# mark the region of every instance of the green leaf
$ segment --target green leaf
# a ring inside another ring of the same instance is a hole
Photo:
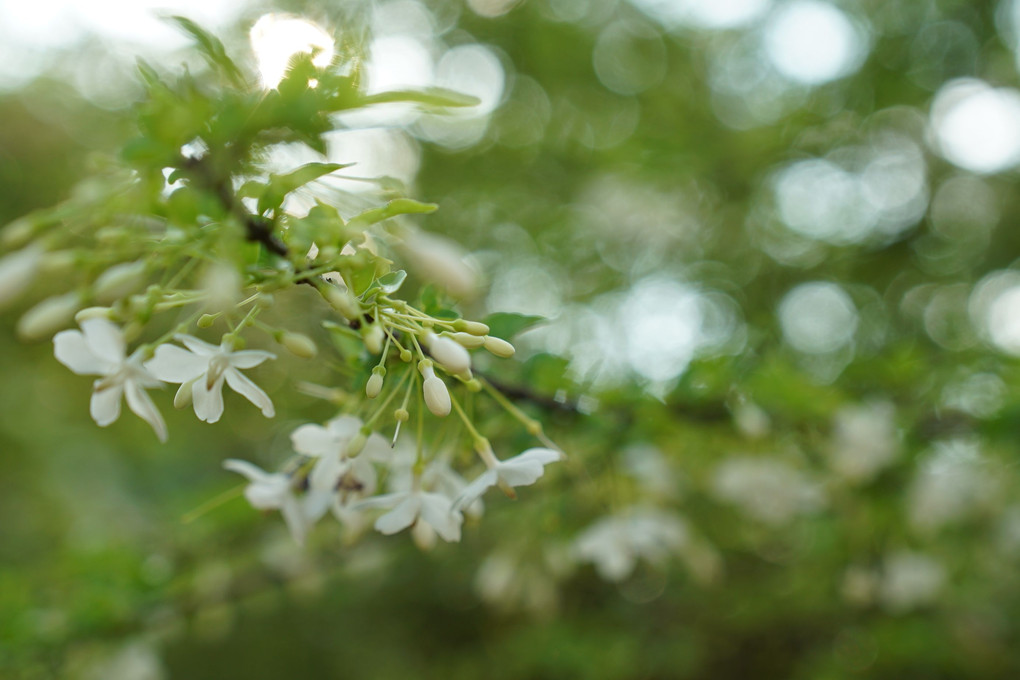
[[[375,280],[367,289],[366,293],[378,289],[387,294],[395,293],[402,285],[407,275],[406,270],[395,270]]]
[[[271,175],[267,186],[259,198],[258,205],[259,212],[264,214],[271,210],[276,210],[281,206],[287,194],[302,186],[323,176],[348,166],[343,164],[313,162],[302,166],[291,172],[281,175]]]
[[[227,54],[223,44],[218,38],[200,27],[193,21],[183,16],[169,16],[168,20],[176,24],[194,39],[203,55],[213,68],[223,75],[235,86],[244,87],[244,78],[240,70]]]
[[[543,317],[511,313],[500,312],[491,315],[483,321],[490,329],[490,335],[508,340],[517,334],[547,320]]]
[[[435,204],[421,202],[406,198],[399,198],[389,202],[384,206],[369,210],[351,219],[348,224],[351,228],[362,229],[395,216],[405,214],[427,214],[433,212],[439,207]]]
[[[364,97],[362,101],[364,105],[370,105],[382,103],[401,102],[417,103],[436,108],[467,107],[479,105],[481,101],[476,97],[443,88],[429,88],[422,90],[399,90],[384,92]]]

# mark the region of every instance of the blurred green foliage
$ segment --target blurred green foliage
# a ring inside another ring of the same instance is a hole
[[[86,385],[53,361],[51,348],[15,342],[12,315],[4,315],[0,348],[0,676],[18,678],[430,677],[455,678],[1007,678],[1020,676],[1020,546],[1016,467],[1020,380],[1015,358],[990,341],[967,311],[987,275],[1017,267],[1017,172],[967,173],[932,151],[929,115],[936,92],[959,76],[1017,88],[1017,68],[1002,22],[1015,3],[914,0],[839,4],[866,26],[868,56],[854,73],[814,87],[789,83],[774,93],[775,116],[764,116],[766,80],[745,96],[764,118],[737,125],[733,98],[712,76],[755,28],[668,30],[626,1],[522,3],[495,17],[480,16],[460,2],[427,2],[448,43],[493,45],[508,75],[503,100],[481,137],[463,148],[422,141],[413,196],[442,206],[420,222],[477,252],[494,285],[470,312],[511,312],[495,320],[531,354],[492,373],[526,412],[540,418],[571,458],[515,503],[489,495],[485,518],[458,543],[421,553],[404,537],[369,536],[349,546],[332,529],[318,531],[303,551],[292,544],[277,518],[260,518],[236,498],[184,524],[181,519],[229,488],[221,459],[255,457],[270,468],[287,446],[285,426],[331,415],[328,405],[300,395],[290,401],[283,426],[239,410],[214,429],[181,412],[168,415],[174,438],[163,448],[134,420],[100,431],[86,417]],[[785,226],[776,206],[777,173],[792,163],[882,144],[882,130],[913,141],[922,151],[926,209],[898,232],[840,243],[807,236]],[[111,153],[134,134],[131,112],[96,108],[55,78],[0,96],[0,222],[55,203],[91,168],[90,153]],[[571,352],[606,323],[611,334],[626,334],[628,293],[658,275],[740,310],[725,342],[700,348],[678,374],[658,382],[629,368],[612,380]],[[581,531],[602,517],[648,503],[682,515],[696,549],[655,565],[643,561],[623,581],[607,582],[587,563],[559,559]],[[783,299],[800,283],[837,283],[855,306],[857,325],[841,350],[811,354],[792,347],[779,316]],[[608,89],[592,62],[606,28],[622,20],[643,36],[633,73],[661,72],[661,79],[628,95]],[[833,450],[872,445],[875,413],[842,426],[849,410],[889,404],[895,456],[869,476],[840,474]],[[520,287],[534,301],[544,289],[523,286],[514,269],[556,291],[554,310],[577,319],[578,332],[524,328],[529,316],[546,314],[505,291]],[[781,477],[777,500],[755,486],[774,484],[756,471],[743,491],[719,491],[725,462],[748,459],[777,462],[797,475]],[[514,586],[482,598],[478,572],[492,555],[512,555]],[[641,445],[665,461],[667,494],[627,466]],[[976,178],[987,201],[961,199],[939,214],[938,191],[959,177]],[[279,4],[341,27],[370,6],[342,10],[310,2]],[[921,503],[933,464],[942,462],[947,488]],[[922,556],[942,572],[931,589],[905,556]],[[138,154],[174,152],[192,137],[162,126],[168,143]],[[232,72],[213,39],[201,33],[211,67]],[[323,383],[322,369],[306,365],[285,378]],[[181,107],[180,125],[205,124],[199,105]],[[823,497],[811,508],[789,499],[808,489]],[[310,117],[291,107],[277,113],[308,127]],[[283,192],[304,178],[277,174]],[[906,587],[891,576],[904,563]]]

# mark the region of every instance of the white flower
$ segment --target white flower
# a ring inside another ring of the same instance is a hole
[[[350,498],[374,493],[377,483],[377,476],[372,461],[386,462],[392,455],[389,443],[377,433],[366,438],[361,434],[362,422],[356,417],[345,415],[330,420],[325,427],[314,424],[301,425],[291,435],[292,446],[298,453],[318,459],[308,477],[308,491],[304,503],[304,511],[310,518],[317,519],[323,515],[336,500],[342,507],[350,507],[347,502]]]
[[[901,551],[888,555],[885,560],[880,595],[883,605],[894,613],[902,613],[931,603],[936,599],[943,587],[946,579],[946,572],[942,564],[930,557],[921,553]]]
[[[908,516],[910,524],[921,532],[933,532],[945,526],[972,516],[994,504],[1000,492],[1001,479],[996,477],[996,471],[982,454],[976,441],[964,439],[954,439],[935,443],[931,454],[919,467],[907,494]]]
[[[631,574],[641,557],[656,565],[664,562],[671,553],[677,553],[688,545],[688,533],[686,525],[679,517],[654,510],[636,510],[622,516],[612,516],[601,519],[578,536],[574,544],[574,554],[581,561],[592,562],[601,577],[609,581],[621,581]]]
[[[470,372],[471,364],[470,356],[467,350],[451,338],[438,336],[431,332],[427,332],[424,337],[424,341],[433,357],[447,370],[453,374],[466,374]]]
[[[260,510],[279,509],[294,540],[299,544],[303,544],[307,532],[312,522],[303,511],[301,503],[293,493],[292,479],[283,473],[269,473],[246,461],[228,458],[223,465],[225,469],[242,474],[251,482],[246,488],[244,493],[246,498],[253,507]]]
[[[121,397],[125,396],[129,407],[133,412],[151,425],[161,441],[167,441],[166,425],[144,388],[158,387],[161,383],[144,368],[137,352],[127,357],[123,333],[116,325],[104,319],[87,319],[81,323],[81,330],[64,330],[53,337],[55,357],[76,374],[104,376],[94,382],[90,408],[91,415],[99,426],[107,426],[119,418]]]
[[[835,417],[833,439],[830,451],[831,465],[836,472],[851,481],[858,482],[868,481],[895,459],[899,446],[896,428],[894,406],[888,402],[876,402],[868,405],[841,408]]]
[[[446,495],[422,491],[419,478],[412,478],[410,488],[403,491],[376,496],[355,503],[353,507],[359,510],[373,508],[386,508],[391,510],[378,518],[375,523],[375,528],[383,534],[390,535],[412,526],[421,521],[428,525],[447,542],[460,541],[463,518],[460,512],[454,509],[451,501]]]
[[[187,335],[178,335],[174,338],[186,346],[187,350],[169,344],[158,347],[153,358],[146,363],[145,367],[160,380],[181,385],[178,395],[186,395],[189,389],[195,412],[200,420],[211,423],[218,422],[224,409],[222,390],[224,382],[259,408],[265,417],[273,417],[275,413],[273,405],[268,395],[238,370],[254,367],[276,356],[268,352],[256,350],[232,351],[228,340],[216,346]]]
[[[560,460],[560,453],[552,449],[544,448],[533,448],[504,461],[497,460],[489,450],[481,455],[489,468],[465,487],[456,501],[454,508],[458,509],[480,497],[489,487],[499,485],[507,495],[513,497],[512,487],[531,485],[543,475],[545,465]]]
[[[813,511],[823,504],[824,498],[820,488],[809,480],[797,469],[781,461],[766,458],[734,457],[722,462],[716,469],[712,484],[712,491],[718,498],[730,502],[755,519],[774,526],[785,524],[799,514]]]

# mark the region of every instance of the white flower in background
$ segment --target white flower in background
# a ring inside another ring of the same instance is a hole
[[[885,608],[895,613],[902,613],[932,603],[937,597],[945,584],[946,574],[944,567],[934,559],[921,553],[902,551],[886,556],[879,595]]]
[[[308,491],[304,499],[304,511],[311,519],[317,519],[338,502],[341,508],[333,510],[339,518],[355,519],[348,513],[339,510],[351,510],[350,500],[374,493],[377,485],[377,474],[372,462],[386,462],[393,456],[389,443],[375,432],[366,438],[362,433],[363,422],[354,416],[344,415],[328,421],[325,426],[314,424],[302,425],[292,432],[291,439],[294,450],[301,454],[318,459],[308,477]]]
[[[895,422],[895,408],[890,402],[878,402],[868,405],[842,408],[835,416],[833,438],[830,450],[830,460],[832,468],[846,479],[857,482],[869,480],[894,460],[898,450],[899,444]]]
[[[260,510],[276,509],[280,511],[294,540],[299,544],[303,544],[308,531],[313,522],[306,516],[300,502],[293,492],[293,479],[284,473],[268,473],[249,462],[235,459],[228,459],[223,464],[223,468],[244,475],[251,483],[246,487],[244,494],[246,498],[253,507]]]
[[[65,330],[54,336],[54,352],[57,359],[76,374],[104,376],[94,382],[90,408],[91,416],[99,426],[104,427],[116,421],[120,413],[121,398],[125,396],[129,409],[150,424],[161,441],[167,441],[166,425],[145,389],[159,386],[160,382],[146,370],[137,352],[127,357],[124,337],[120,328],[105,319],[94,318],[82,321],[80,330]]]
[[[513,552],[505,551],[491,554],[482,563],[476,575],[474,585],[482,599],[506,612],[522,609],[537,615],[551,615],[558,605],[558,595],[555,581],[549,571],[541,561],[529,563]]]
[[[673,554],[677,554],[688,545],[689,537],[686,525],[678,516],[655,510],[637,509],[622,515],[605,517],[582,532],[573,543],[573,554],[580,561],[593,563],[598,574],[607,581],[620,582],[632,573],[639,559],[645,559],[654,565],[661,565]]]
[[[734,504],[749,515],[765,523],[775,526],[785,524],[799,514],[810,512],[820,507],[824,500],[820,489],[796,469],[780,461],[765,458],[735,457],[723,462],[716,468],[711,489],[718,499]]]
[[[908,493],[908,514],[911,525],[922,531],[934,531],[945,525],[973,514],[994,501],[999,487],[998,481],[983,458],[976,442],[971,440],[957,439],[936,443],[931,454],[919,468]]]
[[[166,382],[182,384],[174,403],[186,402],[189,391],[197,418],[208,423],[216,423],[222,415],[224,408],[222,390],[224,382],[259,408],[265,417],[273,417],[275,413],[273,405],[267,394],[238,370],[252,368],[276,356],[268,352],[257,350],[232,351],[229,340],[225,340],[219,347],[187,335],[176,335],[175,339],[184,344],[187,349],[168,344],[159,346],[153,358],[145,363],[145,367],[156,377]]]
[[[629,475],[637,481],[643,491],[655,497],[667,499],[674,498],[679,494],[679,486],[673,470],[667,460],[657,448],[648,444],[638,444],[629,447],[623,452],[624,466]]]
[[[515,497],[512,487],[531,485],[543,475],[545,465],[560,460],[561,456],[559,452],[549,448],[532,448],[518,455],[503,461],[497,460],[488,447],[481,455],[488,469],[464,488],[455,502],[455,508],[459,509],[479,498],[488,488],[498,485],[510,497]]]
[[[844,573],[841,588],[841,594],[846,602],[853,605],[863,607],[873,603],[880,585],[880,575],[876,570],[860,565],[851,565]]]
[[[425,523],[448,543],[460,541],[463,518],[460,512],[454,509],[450,498],[442,494],[422,490],[419,478],[412,478],[410,486],[404,490],[373,497],[355,503],[352,507],[358,510],[377,508],[391,509],[376,520],[374,527],[383,534],[390,535],[417,524]],[[420,543],[424,541],[427,547],[428,535],[416,535],[416,541]]]

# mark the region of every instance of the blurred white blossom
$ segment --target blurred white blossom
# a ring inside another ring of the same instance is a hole
[[[630,510],[622,514],[603,518],[583,531],[576,539],[573,546],[573,554],[580,562],[592,562],[601,577],[609,581],[621,581],[630,575],[641,558],[655,565],[662,565],[672,555],[679,553],[688,543],[688,532],[686,524],[680,517],[657,510],[639,508]]]
[[[774,459],[745,457],[734,457],[722,462],[716,469],[712,482],[712,491],[720,499],[735,505],[747,514],[764,523],[776,526],[787,523],[799,514],[811,512],[821,507],[824,502],[822,490],[798,470],[783,462]]]
[[[877,402],[866,405],[844,407],[835,414],[833,437],[830,447],[830,462],[834,471],[849,480],[857,482],[867,481],[893,461],[898,451],[899,443],[894,419],[895,409],[890,402]]]
[[[884,607],[894,613],[902,613],[932,603],[937,597],[945,584],[946,576],[945,570],[941,563],[922,553],[906,551],[900,551],[888,555],[884,562],[879,594]]]

